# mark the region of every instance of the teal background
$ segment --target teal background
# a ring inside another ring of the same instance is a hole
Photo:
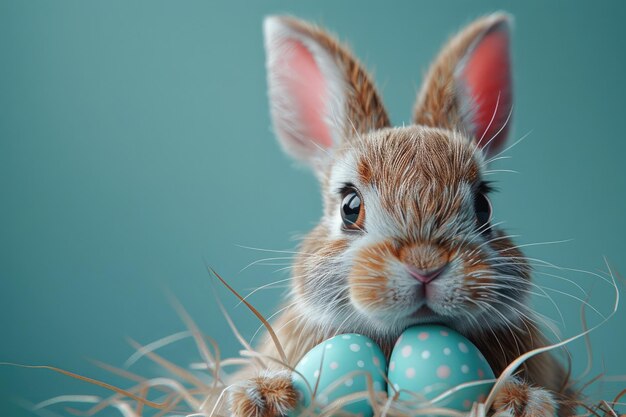
[[[242,245],[271,249],[293,249],[295,237],[312,228],[322,212],[317,186],[309,171],[294,168],[275,142],[268,117],[261,24],[263,15],[286,12],[324,24],[348,41],[375,75],[395,124],[406,123],[424,70],[449,35],[475,17],[504,8],[516,18],[513,48],[516,99],[514,139],[532,131],[497,167],[520,172],[493,175],[499,192],[494,198],[495,214],[523,244],[569,239],[568,243],[526,247],[527,255],[576,269],[605,270],[604,255],[618,271],[625,271],[625,221],[624,128],[626,5],[622,2],[403,1],[399,2],[245,2],[1,1],[0,8],[0,360],[29,364],[51,364],[116,383],[120,381],[90,364],[89,357],[120,366],[133,351],[125,336],[145,343],[185,329],[167,299],[168,292],[177,296],[205,331],[216,338],[227,356],[236,355],[238,345],[220,316],[205,263],[217,269],[241,292],[288,276],[273,271],[281,266],[254,266],[240,272],[249,262],[274,255],[238,247]],[[59,394],[104,393],[88,385],[47,371],[0,367],[0,415],[33,415],[22,408],[24,401],[36,402]],[[626,374],[625,308],[613,320],[592,335],[594,375],[604,370],[610,377]],[[563,335],[580,331],[580,302],[557,292],[566,291],[584,300],[585,295],[564,280],[541,275],[538,282],[557,291],[550,291],[564,316]],[[592,291],[590,302],[606,314],[613,296],[609,286],[593,276],[561,271],[561,275]],[[243,333],[251,338],[259,322],[226,291],[214,285]],[[282,289],[257,292],[250,300],[267,316],[276,310]],[[162,350],[165,355],[182,364],[199,360],[189,340]],[[593,386],[589,394],[609,399],[626,384],[608,381]],[[587,361],[583,342],[571,345],[575,374],[582,372]],[[550,303],[538,298],[537,309],[558,320],[558,314]],[[143,361],[137,369],[154,370]]]

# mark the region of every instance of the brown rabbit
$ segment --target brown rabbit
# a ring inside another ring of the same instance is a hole
[[[490,222],[489,185],[484,181],[487,163],[501,151],[509,129],[512,106],[511,70],[509,48],[510,22],[506,14],[495,14],[475,21],[448,42],[428,73],[414,110],[414,125],[393,128],[369,76],[345,47],[319,28],[289,17],[267,17],[264,26],[271,113],[276,133],[286,152],[312,167],[321,184],[325,210],[319,225],[304,239],[294,265],[290,299],[275,325],[290,367],[318,343],[338,333],[355,332],[374,338],[388,355],[402,330],[417,323],[442,323],[464,334],[483,352],[497,376],[519,354],[546,344],[527,301],[531,284],[530,269],[524,257],[507,235]],[[552,355],[543,354],[528,361],[498,395],[491,414],[499,416],[571,416],[574,397],[565,370]],[[261,370],[249,368],[237,375],[230,393],[231,410],[236,417],[276,417],[289,411],[297,401],[289,371],[277,367]],[[258,348],[267,355],[278,356],[269,338]]]

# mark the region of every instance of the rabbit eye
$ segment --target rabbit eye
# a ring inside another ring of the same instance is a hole
[[[344,227],[347,230],[361,230],[363,224],[364,212],[362,200],[356,189],[349,187],[342,192],[343,198],[340,209]]]
[[[484,193],[480,192],[476,194],[474,204],[474,208],[478,226],[480,230],[484,233],[488,233],[490,230],[490,223],[492,215],[492,207],[490,201]]]

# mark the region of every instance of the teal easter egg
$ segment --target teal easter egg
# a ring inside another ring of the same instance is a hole
[[[438,325],[421,325],[409,328],[401,335],[393,349],[389,362],[388,379],[393,386],[388,387],[388,395],[393,395],[394,391],[405,390],[409,392],[400,392],[399,399],[408,408],[429,406],[428,403],[444,392],[463,383],[494,379],[494,374],[481,352],[466,338],[454,330]],[[437,408],[447,408],[462,411],[470,411],[473,402],[484,401],[494,382],[485,382],[470,387],[466,387],[430,405]]]
[[[338,399],[354,393],[367,391],[367,373],[372,378],[374,391],[385,392],[386,388],[386,382],[384,376],[386,372],[386,360],[381,350],[375,342],[364,336],[356,334],[343,334],[331,338],[316,346],[305,355],[296,366],[293,378],[294,385],[300,395],[300,400],[297,408],[289,414],[293,417],[300,415],[314,402],[313,408],[317,414],[326,406]],[[369,399],[367,398],[342,406],[342,410],[365,417],[371,417],[373,412]]]

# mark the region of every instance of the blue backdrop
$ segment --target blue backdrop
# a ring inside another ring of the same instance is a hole
[[[503,8],[516,16],[513,45],[515,92],[514,140],[532,131],[497,168],[520,172],[494,175],[499,192],[494,199],[495,215],[526,247],[527,255],[572,268],[606,271],[605,254],[616,270],[624,271],[626,190],[624,125],[626,10],[624,2],[401,1],[393,3],[353,1],[282,2],[49,1],[1,1],[0,7],[0,360],[30,364],[51,364],[114,382],[119,382],[91,364],[89,357],[120,366],[133,351],[124,338],[131,337],[143,344],[184,329],[167,299],[168,292],[177,296],[204,330],[218,340],[225,354],[235,356],[238,347],[216,306],[205,264],[210,264],[242,292],[287,277],[287,272],[273,272],[282,265],[245,267],[248,263],[273,255],[236,245],[282,250],[295,247],[295,238],[310,229],[322,214],[317,185],[309,171],[298,169],[281,153],[271,132],[267,105],[261,21],[269,13],[288,13],[319,22],[348,40],[362,60],[373,70],[395,124],[409,123],[412,104],[425,69],[448,36],[475,17]],[[92,386],[46,371],[0,367],[0,415],[30,415],[21,405],[61,394],[101,393]],[[587,379],[604,370],[609,378],[588,392],[610,399],[626,382],[609,382],[626,373],[624,310],[592,336],[594,367]],[[569,282],[545,274],[537,279],[554,299],[564,319],[547,299],[535,299],[538,310],[558,321],[563,336],[580,332],[580,305],[587,295]],[[609,311],[613,296],[609,285],[592,276],[562,270],[557,275],[573,280],[590,294],[589,302],[604,314]],[[220,287],[216,288],[244,335],[251,337],[260,323]],[[266,316],[277,310],[282,289],[260,291],[250,299]],[[166,348],[162,353],[183,365],[199,359],[189,340]],[[583,343],[571,345],[575,374],[582,372],[588,361]],[[531,244],[569,239],[567,243],[536,245]],[[590,309],[589,322],[599,322]]]

